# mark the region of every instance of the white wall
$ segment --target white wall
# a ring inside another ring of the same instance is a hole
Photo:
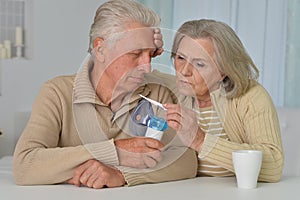
[[[26,14],[34,20],[29,26],[33,29],[30,31],[32,41],[28,41],[33,46],[31,54],[32,59],[24,60],[10,60],[0,61],[1,80],[0,113],[0,127],[4,135],[0,136],[0,156],[10,154],[12,154],[16,138],[19,133],[16,133],[15,123],[16,113],[24,111],[30,111],[34,99],[42,83],[51,78],[58,75],[76,73],[83,59],[87,54],[89,28],[93,20],[96,8],[105,0],[82,0],[78,1],[70,0],[30,0],[27,2],[32,3],[32,10]]]

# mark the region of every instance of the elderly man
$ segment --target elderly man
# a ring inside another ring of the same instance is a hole
[[[142,137],[136,137],[130,132],[136,130],[130,129],[132,111],[137,107],[141,101],[140,94],[164,103],[172,102],[171,93],[168,89],[157,83],[147,83],[145,78],[151,70],[151,58],[157,55],[157,48],[154,44],[161,42],[160,34],[153,28],[159,24],[159,18],[155,13],[141,4],[130,0],[111,0],[101,5],[97,11],[90,32],[90,54],[81,70],[76,75],[56,77],[44,84],[34,103],[31,117],[27,126],[19,140],[15,150],[13,168],[14,177],[17,184],[23,185],[69,183],[78,186],[82,185],[93,188],[112,187],[169,181],[194,177],[196,175],[197,161],[195,153],[182,145],[171,128],[166,131],[161,141],[152,138]]]

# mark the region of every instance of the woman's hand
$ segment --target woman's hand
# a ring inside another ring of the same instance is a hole
[[[170,127],[176,130],[177,134],[184,144],[189,147],[197,151],[200,151],[203,142],[205,137],[205,133],[200,129],[198,125],[198,121],[196,113],[194,111],[181,106],[178,104],[166,104],[164,105],[167,110],[167,120],[169,127]]]

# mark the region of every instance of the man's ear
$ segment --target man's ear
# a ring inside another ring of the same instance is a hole
[[[221,78],[222,80],[223,81],[226,77],[226,75],[222,74]]]
[[[103,62],[105,61],[104,54],[104,42],[103,38],[96,38],[93,43],[93,47],[94,47],[93,51],[95,56],[99,62]]]

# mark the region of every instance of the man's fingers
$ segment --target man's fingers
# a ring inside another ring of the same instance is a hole
[[[154,31],[154,42],[156,49],[153,54],[153,57],[155,57],[162,54],[164,50],[163,48],[162,48],[164,44],[163,41],[163,37],[159,28],[155,28]]]
[[[161,32],[160,28],[155,28],[154,31],[154,39],[157,39],[162,40],[163,37]]]
[[[149,157],[156,161],[157,163],[161,161],[162,160],[162,156],[160,151],[154,151],[144,154],[148,156],[146,157]]]
[[[144,137],[134,137],[136,138],[132,138],[116,140],[115,143],[117,147],[117,151],[120,162],[120,166],[121,165],[138,168],[146,168],[150,166],[155,166],[158,162],[162,160],[161,155],[161,151],[163,150],[164,146],[160,141],[152,138]],[[144,161],[145,156],[149,156],[154,160],[147,161],[149,160]]]
[[[84,172],[81,174],[80,181],[82,184],[87,185],[89,180],[93,182],[93,179],[95,179],[98,177],[92,177],[97,171],[99,164],[99,162],[95,160],[91,160],[87,162],[86,162],[83,167]],[[93,184],[91,183],[90,183],[91,185]]]
[[[75,180],[76,179],[72,178],[68,180],[67,179],[66,183],[80,187],[81,185],[79,181],[75,181]]]
[[[94,185],[96,180],[97,180],[97,176],[91,175],[86,182],[86,186],[90,187],[91,189]]]
[[[104,176],[100,171],[102,170],[97,169],[99,170],[95,171],[90,175],[89,176],[88,181],[87,179],[86,185],[91,188],[94,188],[99,189],[104,187],[105,185],[105,181],[104,183],[103,176]]]
[[[146,154],[143,154],[143,159],[146,166],[146,167],[151,168],[156,166],[157,162],[157,161],[150,156]]]
[[[92,173],[87,171],[86,171],[81,175],[80,179],[80,183],[84,185],[87,185],[88,182],[91,177]]]
[[[164,49],[162,48],[157,48],[154,53],[153,56],[154,57],[160,55],[164,52]]]
[[[159,150],[160,150],[164,147],[163,143],[162,143],[158,140],[151,138],[145,138],[144,143],[145,141],[146,146],[152,149]]]
[[[77,186],[80,186],[81,185],[81,181],[83,173],[89,168],[91,160],[90,160],[86,162],[81,165],[75,169],[73,178],[72,179],[73,184]]]
[[[96,179],[95,182],[94,182],[92,187],[96,189],[100,189],[104,187],[106,185],[104,185],[102,180],[100,179]]]

